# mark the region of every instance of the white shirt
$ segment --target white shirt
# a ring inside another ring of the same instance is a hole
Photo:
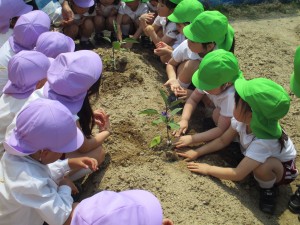
[[[70,169],[66,160],[59,160],[54,163],[47,165],[42,164],[28,156],[24,157],[11,155],[5,152],[0,163],[0,220],[1,225],[42,225],[44,221],[51,225],[62,225],[68,218],[72,210],[72,206],[73,200],[71,196],[71,188],[65,185],[59,186],[57,185],[58,181],[57,178],[62,178]]]
[[[12,95],[3,94],[0,98],[0,146],[0,152],[1,154],[4,150],[3,143],[5,136],[6,130],[8,126],[13,120],[16,115],[21,109],[27,100],[27,98],[23,99],[17,99],[11,96]]]
[[[133,11],[123,2],[121,2],[121,5],[119,9],[118,13],[122,15],[127,15],[133,20],[135,20],[143,14],[147,13],[148,11],[148,7],[146,3],[140,3],[137,9],[138,10]]]
[[[13,29],[9,29],[5,34],[0,33],[0,49],[3,45],[13,33]]]
[[[225,117],[233,117],[233,112],[235,103],[234,100],[235,91],[234,86],[231,86],[218,95],[213,95],[204,93],[202,90],[198,89],[197,90],[198,92],[202,94],[206,94],[209,99],[213,102],[215,107],[220,109],[220,114]]]
[[[178,33],[175,23],[168,21],[167,23],[167,19],[168,18],[164,17],[157,16],[154,21],[153,24],[154,24],[159,27],[162,27],[163,31],[163,34],[175,40]]]
[[[188,42],[189,41],[185,40],[176,48],[174,50],[172,53],[172,57],[175,61],[179,63],[183,62],[187,60],[201,60],[201,57],[197,54],[191,51],[188,46]]]
[[[231,124],[232,128],[238,132],[239,134],[240,143],[242,152],[245,156],[261,163],[264,163],[268,158],[273,157],[277,158],[282,162],[286,162],[295,158],[297,153],[295,148],[290,138],[285,142],[285,145],[282,150],[280,145],[278,139],[259,139],[255,137],[253,133],[247,135],[246,128],[246,124],[242,123],[238,121],[233,117],[231,120]]]
[[[117,5],[113,5],[115,4],[105,6],[101,4],[100,3],[100,8],[102,12],[102,16],[107,17],[109,16],[113,8],[117,10],[117,12],[120,6],[119,4]]]
[[[184,40],[186,40],[185,36],[182,34],[180,33],[176,35],[176,40],[172,47],[174,49],[178,47]]]
[[[9,61],[15,54],[12,49],[9,43],[9,41],[6,41],[0,49],[0,96],[2,95],[4,86],[5,86],[8,80],[8,63]]]

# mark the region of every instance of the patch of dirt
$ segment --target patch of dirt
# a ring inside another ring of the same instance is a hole
[[[138,113],[147,108],[163,110],[163,102],[159,92],[166,80],[165,68],[153,54],[151,50],[141,48],[137,45],[133,50],[116,52],[116,71],[113,70],[111,58],[112,54],[111,48],[99,48],[95,51],[101,55],[104,62],[104,69],[99,101],[94,102],[94,108],[103,107],[111,116],[112,127],[114,132],[104,145],[107,153],[107,161],[100,171],[90,176],[85,183],[85,192],[82,199],[98,191],[107,189],[117,191],[129,189],[145,189],[154,193],[161,201],[165,216],[172,219],[176,225],[221,224],[298,224],[297,215],[292,214],[287,208],[289,197],[296,188],[299,178],[290,185],[281,187],[276,212],[274,216],[264,214],[258,209],[259,191],[256,183],[251,176],[242,182],[221,181],[215,178],[193,174],[188,171],[184,161],[172,158],[172,153],[166,146],[166,136],[164,126],[151,126],[152,119]],[[290,75],[293,69],[293,59],[295,50],[299,43],[299,5],[294,3],[286,5],[279,3],[250,6],[230,7],[223,7],[222,10],[227,14],[236,33],[236,48],[235,52],[239,60],[240,66],[246,78],[267,77],[281,84],[290,94],[292,101],[289,113],[281,122],[284,127],[298,149],[300,149],[300,99],[295,98],[289,88]],[[240,155],[237,145],[232,144],[222,152],[201,157],[198,161],[216,165],[232,167],[238,163]],[[203,114],[200,109],[194,114],[190,124],[191,132],[200,132],[208,126]],[[163,145],[155,150],[149,149],[149,144],[152,138],[159,134],[163,136]],[[298,157],[297,165],[300,169],[300,161]],[[179,115],[175,118],[179,122]]]

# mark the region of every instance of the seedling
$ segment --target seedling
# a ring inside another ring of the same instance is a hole
[[[183,109],[175,106],[178,106],[178,104],[182,103],[182,100],[178,100],[171,102],[168,101],[168,97],[164,91],[160,89],[160,93],[165,105],[165,107],[164,111],[160,112],[154,109],[147,109],[140,112],[139,114],[145,114],[151,116],[156,116],[159,118],[157,119],[152,121],[152,125],[157,125],[163,123],[164,123],[166,127],[167,139],[167,145],[170,146],[172,145],[171,136],[170,134],[171,130],[175,130],[180,128],[179,124],[175,123],[174,120],[174,115]],[[158,135],[151,140],[150,144],[150,148],[152,148],[160,144],[161,142],[161,137],[162,136]]]
[[[132,38],[126,38],[121,41],[117,40],[118,41],[113,41],[108,37],[104,37],[102,38],[106,40],[111,43],[112,43],[112,58],[113,68],[114,72],[117,68],[116,67],[116,63],[115,52],[120,50],[124,50],[124,48],[122,48],[122,44],[131,43],[138,43],[138,41]],[[114,19],[113,24],[113,25],[115,36],[117,36],[117,25]]]

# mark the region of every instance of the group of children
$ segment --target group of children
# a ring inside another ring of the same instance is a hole
[[[178,130],[174,132],[176,138],[174,144],[178,148],[205,142],[206,144],[194,150],[178,151],[177,154],[189,161],[222,149],[234,140],[238,140],[244,157],[236,168],[223,168],[202,163],[188,162],[187,166],[190,171],[223,179],[237,181],[242,180],[252,172],[260,187],[260,196],[259,207],[264,212],[273,214],[276,206],[276,190],[279,185],[291,183],[299,175],[295,163],[297,152],[291,140],[278,122],[289,112],[290,98],[282,86],[267,78],[245,79],[234,53],[235,41],[234,30],[228,22],[228,18],[218,11],[205,11],[203,5],[197,0],[164,0],[144,2],[137,0],[100,0],[96,2],[89,0],[71,0],[62,2],[63,33],[50,31],[51,21],[48,15],[42,11],[33,9],[21,0],[15,0],[13,8],[10,0],[0,0],[0,7],[0,121],[0,150],[1,154],[0,169],[0,224],[73,224],[130,224],[169,225],[174,224],[170,219],[163,219],[162,208],[157,198],[147,191],[133,190],[120,192],[104,191],[78,203],[73,201],[72,195],[78,192],[75,181],[96,170],[106,156],[102,145],[111,132],[109,115],[102,109],[92,110],[89,100],[93,95],[98,95],[102,70],[102,61],[97,54],[89,50],[75,51],[75,44],[73,40],[79,36],[84,48],[89,48],[91,34],[95,32],[95,41],[102,41],[103,30],[112,30],[112,37],[121,40],[131,35],[131,38],[154,42],[155,47],[154,52],[166,66],[167,81],[164,85],[169,87],[174,96],[185,101]],[[191,135],[187,134],[190,118],[201,101],[202,106],[209,109],[215,127],[203,132]],[[294,72],[291,79],[291,88],[296,96],[300,97],[300,49],[297,49],[294,64]],[[300,213],[300,193],[298,189],[289,202],[289,207],[293,212]],[[91,132],[96,124],[99,133]],[[114,22],[117,28],[117,32],[114,37]],[[128,42],[124,47],[131,47]],[[15,25],[11,22],[16,19]]]

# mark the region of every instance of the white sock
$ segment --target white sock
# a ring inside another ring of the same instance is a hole
[[[260,180],[260,179],[255,176],[254,177],[257,182],[258,182],[260,187],[266,189],[272,188],[274,185],[276,181],[276,176],[274,179],[267,181]]]
[[[187,89],[189,87],[190,83],[184,83],[182,82],[178,79],[177,79],[181,87]]]
[[[130,26],[131,25],[127,24],[125,25],[121,25],[122,34],[124,35],[128,35],[129,34]]]
[[[92,173],[92,172],[89,168],[87,169],[81,169],[72,175],[70,177],[71,180],[74,181],[75,181],[83,177],[88,174]]]

